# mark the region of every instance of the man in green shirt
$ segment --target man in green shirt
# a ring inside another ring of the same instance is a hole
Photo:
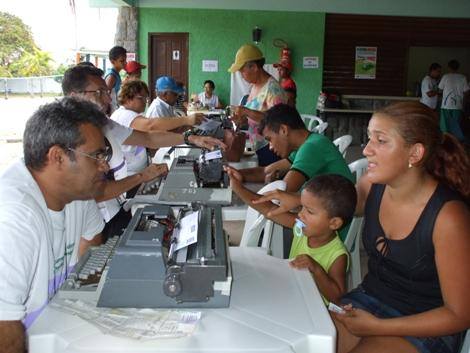
[[[260,130],[267,141],[271,150],[283,159],[265,167],[260,167],[238,170],[228,167],[226,169],[229,176],[232,189],[244,202],[266,216],[273,206],[271,202],[256,204],[252,202],[262,196],[252,192],[243,185],[244,182],[267,183],[280,178],[286,182],[286,192],[299,192],[306,181],[315,176],[323,174],[339,174],[354,182],[354,178],[341,154],[333,143],[325,136],[308,132],[299,114],[296,109],[285,104],[279,104],[268,110],[260,126]],[[293,218],[286,214],[271,218],[276,222],[290,228],[293,226]],[[346,235],[348,227],[344,227],[340,235],[342,240]]]

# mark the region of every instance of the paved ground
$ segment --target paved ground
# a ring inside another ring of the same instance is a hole
[[[22,137],[26,121],[38,107],[55,99],[54,97],[48,97],[44,98],[36,97],[20,97],[10,96],[9,99],[0,98],[0,172],[14,159],[22,155]]]

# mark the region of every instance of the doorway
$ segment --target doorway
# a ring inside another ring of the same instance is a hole
[[[148,80],[151,91],[152,98],[155,98],[155,83],[157,78],[163,76],[172,76],[177,82],[179,81],[183,83],[185,87],[188,87],[188,69],[189,33],[149,33],[149,75]]]

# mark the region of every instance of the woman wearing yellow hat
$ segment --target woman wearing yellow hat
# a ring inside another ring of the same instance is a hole
[[[287,103],[287,98],[283,90],[276,79],[263,69],[265,59],[262,52],[255,45],[249,44],[245,44],[236,53],[235,61],[228,71],[234,73],[239,71],[244,80],[252,85],[247,101],[244,106],[238,106],[233,109],[233,117],[236,123],[241,123],[248,117],[250,141],[257,153],[260,166],[265,166],[274,162],[279,159],[274,153],[269,150],[267,142],[261,135],[262,131],[258,131],[258,124],[264,117],[264,112],[276,104]]]

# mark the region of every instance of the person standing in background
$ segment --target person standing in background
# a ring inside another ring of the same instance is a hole
[[[130,79],[136,79],[141,80],[142,70],[146,68],[146,65],[144,65],[136,61],[130,61],[126,63],[124,70],[125,70],[127,74],[125,78],[124,77],[124,82]]]
[[[449,72],[443,76],[439,84],[438,88],[443,91],[440,118],[440,127],[443,132],[448,132],[455,136],[460,141],[465,141],[465,137],[460,126],[460,123],[463,116],[463,100],[466,93],[470,88],[465,76],[457,72],[460,66],[459,62],[456,60],[451,60],[448,64]]]
[[[266,166],[279,160],[279,157],[269,150],[268,144],[257,127],[265,115],[265,111],[278,104],[287,103],[287,98],[284,91],[277,80],[264,70],[265,59],[263,54],[257,46],[250,44],[245,44],[237,51],[234,62],[231,66],[228,71],[232,73],[239,71],[243,79],[248,83],[252,84],[246,104],[243,106],[235,106],[233,110],[233,118],[236,123],[241,125],[248,119],[249,128],[248,133],[250,141],[258,156],[259,166]]]
[[[117,96],[121,86],[121,82],[120,71],[124,69],[127,63],[127,58],[126,60],[127,53],[126,49],[120,46],[114,46],[109,52],[109,59],[113,68],[107,69],[104,77],[106,85],[111,92],[111,97],[112,101],[111,106],[111,113],[118,108]]]
[[[439,91],[438,86],[438,79],[440,78],[442,69],[441,65],[437,63],[432,63],[429,68],[428,74],[424,77],[421,83],[421,90],[422,96],[420,102],[426,105],[435,111],[437,107]]]

